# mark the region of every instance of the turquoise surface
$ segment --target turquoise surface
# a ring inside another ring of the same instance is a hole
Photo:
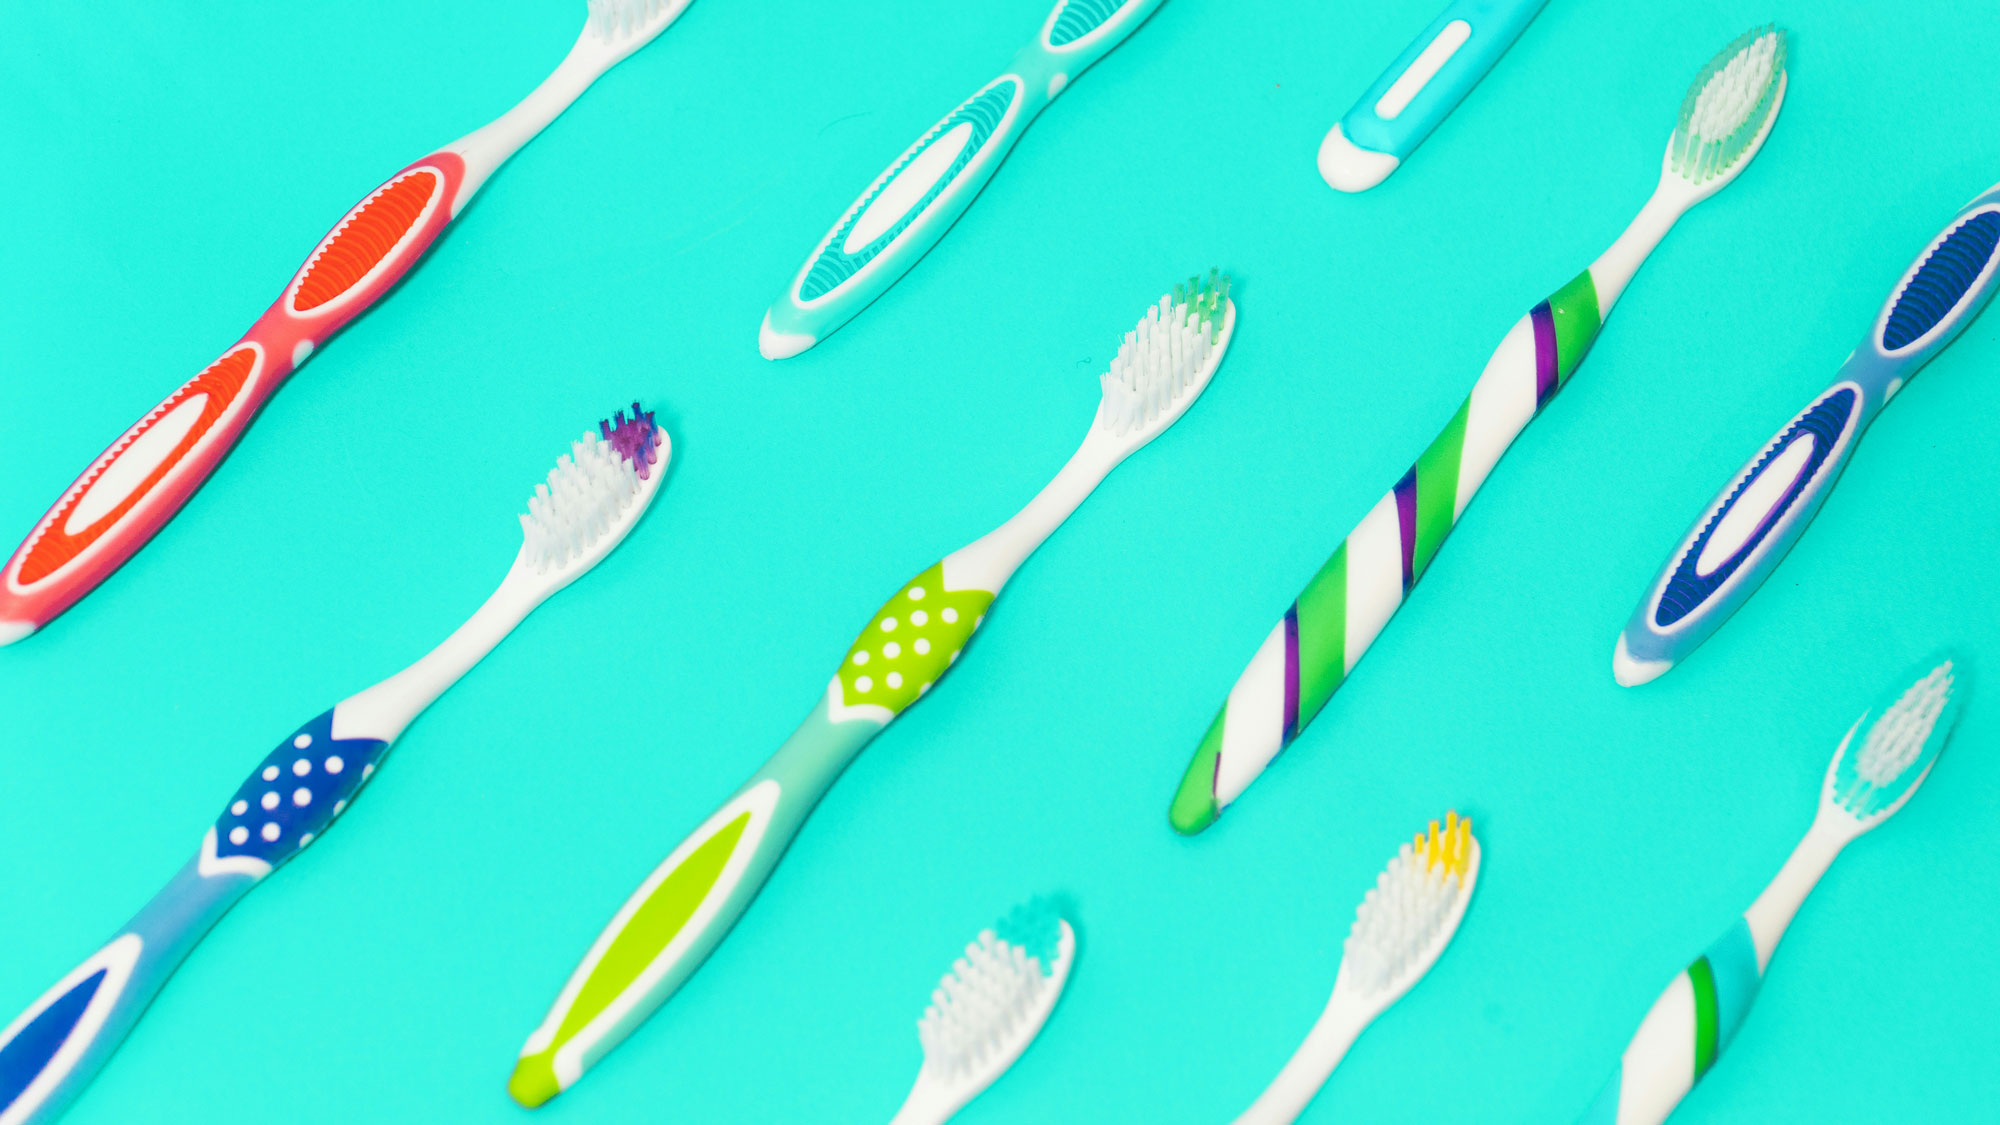
[[[634,396],[658,405],[677,449],[666,492],[619,552],[544,608],[415,725],[338,830],[246,900],[192,957],[68,1121],[526,1122],[502,1091],[517,1048],[624,895],[805,715],[854,632],[899,581],[1004,519],[1051,475],[1084,430],[1114,340],[1174,280],[1216,264],[1236,274],[1241,330],[1218,379],[1182,423],[1122,468],[1019,574],[954,677],[858,759],[731,939],[672,1003],[539,1121],[886,1121],[920,1065],[913,1023],[960,943],[1036,892],[1073,897],[1083,952],[1067,995],[1037,1045],[962,1122],[1222,1122],[1251,1102],[1322,1006],[1354,905],[1400,840],[1452,806],[1475,817],[1485,867],[1463,931],[1429,977],[1361,1039],[1306,1121],[1549,1123],[1581,1113],[1656,992],[1750,902],[1806,827],[1833,744],[1882,688],[1940,644],[1996,660],[1994,404],[2000,316],[1979,321],[1876,423],[1835,495],[1772,583],[1682,669],[1638,691],[1612,684],[1610,648],[1643,585],[1716,485],[1835,372],[1915,250],[2000,171],[1989,86],[2000,21],[1965,1],[1554,3],[1408,166],[1370,195],[1339,197],[1314,174],[1317,141],[1439,3],[1172,0],[1043,116],[941,248],[837,336],[783,365],[756,355],[757,319],[841,209],[912,138],[996,71],[1045,16],[1040,0],[696,3],[673,29],[608,76],[496,178],[401,290],[312,359],[192,505],[122,572],[46,631],[0,656],[0,1023],[100,943],[176,871],[242,775],[288,729],[439,641],[497,582],[518,542],[513,513],[567,439]],[[11,543],[107,441],[244,330],[337,215],[392,170],[502,111],[567,49],[582,5],[502,0],[50,4],[0,12],[0,210],[0,532]],[[1311,729],[1207,835],[1181,840],[1164,822],[1172,790],[1223,693],[1298,587],[1449,416],[1509,324],[1607,246],[1649,193],[1684,85],[1716,48],[1771,17],[1795,27],[1793,86],[1773,138],[1743,179],[1687,217],[1626,294],[1583,370],[1494,473],[1413,598]],[[1853,846],[1803,909],[1746,1024],[1676,1122],[1972,1120],[1991,1114],[2000,699],[1975,695],[1931,782],[1895,820]]]

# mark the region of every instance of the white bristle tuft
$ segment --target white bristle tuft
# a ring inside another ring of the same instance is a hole
[[[999,938],[990,928],[979,935],[940,983],[917,1026],[925,1057],[924,1068],[943,1080],[958,1079],[991,1060],[998,1053],[1019,1046],[1011,1041],[1035,1012],[1047,989],[1053,987],[1048,967],[1018,946]]]
[[[1439,932],[1460,888],[1459,875],[1427,868],[1407,843],[1381,874],[1360,907],[1345,945],[1343,966],[1351,975],[1351,982],[1368,994],[1384,990],[1427,950]]]
[[[587,0],[589,29],[599,38],[608,42],[615,41],[644,30],[667,9],[680,7],[686,0]]]
[[[1106,371],[1100,378],[1102,390],[1100,421],[1113,436],[1122,436],[1151,426],[1201,386],[1204,371],[1214,357],[1227,306],[1228,278],[1212,272],[1205,286],[1193,280],[1160,299],[1125,337]]]
[[[1954,665],[1947,660],[1909,688],[1869,729],[1855,762],[1855,770],[1860,779],[1877,788],[1887,788],[1909,770],[1923,749],[1951,697],[1954,684]]]
[[[1787,61],[1788,33],[1773,26],[1751,31],[1735,41],[1704,68],[1684,98],[1677,127],[1669,149],[1674,170],[1697,186],[1728,173],[1761,133],[1772,113]]]
[[[520,518],[524,539],[521,560],[541,575],[559,569],[581,557],[602,537],[616,527],[641,492],[641,479],[635,466],[595,433],[587,432],[557,462],[544,483],[537,486]]]

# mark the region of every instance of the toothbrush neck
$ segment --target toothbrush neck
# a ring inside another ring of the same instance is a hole
[[[1765,971],[1777,944],[1806,898],[1847,843],[1854,838],[1853,827],[1840,823],[1837,814],[1821,814],[1772,881],[1745,913],[1757,953],[1759,974]]]
[[[1123,458],[1094,425],[1085,440],[1044,489],[1013,517],[985,536],[948,556],[944,562],[947,585],[954,589],[981,588],[997,595],[1018,567],[1061,525]]]
[[[509,634],[546,596],[517,565],[488,599],[463,624],[435,648],[401,672],[344,700],[335,707],[333,734],[335,738],[365,737],[391,743],[421,713]]]
[[[1254,1103],[1234,1121],[1234,1125],[1289,1125],[1304,1111],[1369,1022],[1367,1015],[1338,988],[1298,1049]]]
[[[466,162],[465,181],[453,203],[455,217],[493,172],[572,104],[616,59],[586,31],[554,71],[522,100],[497,119],[444,148],[461,156]]]
[[[1697,199],[1669,172],[1664,175],[1654,193],[1623,233],[1590,267],[1598,298],[1600,318],[1608,318],[1611,309],[1645,261],[1677,221]]]

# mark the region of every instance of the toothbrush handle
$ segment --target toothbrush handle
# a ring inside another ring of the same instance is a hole
[[[51,1122],[96,1074],[190,950],[241,896],[309,843],[339,816],[387,750],[387,743],[371,739],[334,739],[332,710],[306,723],[278,745],[248,778],[205,835],[198,855],[111,941],[43,995],[0,1036],[0,1125]]]
[[[947,590],[942,562],[909,581],[877,613],[849,650],[820,703],[763,768],[674,850],[635,891],[594,942],[543,1021],[526,1042],[507,1088],[523,1106],[537,1107],[567,1088],[662,1005],[705,960],[756,897],[811,811],[856,753],[949,670],[994,598],[988,590]]]
[[[1730,1041],[1761,987],[1762,969],[1749,920],[1740,919],[1671,983],[1650,1008],[1623,1054],[1619,1066],[1577,1125],[1656,1125],[1663,1123]]]
[[[1423,574],[1456,520],[1506,448],[1572,375],[1601,327],[1596,285],[1588,269],[1513,325],[1454,418],[1389,493],[1383,496],[1313,578],[1264,641],[1236,683],[1194,755],[1170,808],[1170,822],[1179,832],[1194,833],[1208,826],[1316,716]]]
[[[1234,1125],[1288,1125],[1300,1115],[1322,1087],[1369,1022],[1336,992],[1299,1047],[1271,1083],[1248,1109],[1236,1119]]]
[[[1157,7],[1162,0],[1129,0],[1113,8],[1106,0],[1060,0],[1037,39],[1018,53],[1007,71],[980,88],[918,138],[850,205],[813,251],[785,291],[768,309],[760,333],[760,350],[769,359],[788,358],[807,350],[868,306],[922,258],[964,212],[1035,117],[1078,74],[1119,43]]]
[[[87,468],[40,520],[8,562],[0,586],[0,644],[38,629],[91,591],[134,554],[176,514],[215,469],[278,385],[319,345],[350,320],[382,297],[423,254],[453,215],[465,162],[455,154],[439,151],[407,167],[349,211],[321,241],[282,294],[241,340],[134,424]]]
[[[1742,605],[1781,562],[1826,499],[1869,422],[1923,365],[1950,344],[1993,296],[2000,258],[2000,187],[1978,198],[1947,225],[1911,264],[1881,310],[1869,335],[1843,366],[1835,382],[1786,423],[1718,492],[1674,549],[1628,621],[1614,653],[1614,675],[1628,687],[1658,677],[1693,651]]]
[[[254,877],[226,872],[204,876],[199,859],[191,861],[117,936],[55,984],[0,1033],[0,1125],[43,1125],[56,1120],[101,1068],[179,964],[216,921],[257,881]]]
[[[1548,0],[1455,0],[1406,49],[1338,123],[1337,131],[1355,146],[1403,161],[1414,151],[1498,61],[1543,8]]]

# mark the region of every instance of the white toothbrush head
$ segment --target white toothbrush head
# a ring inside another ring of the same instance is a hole
[[[1702,68],[1687,92],[1665,156],[1665,175],[1676,177],[1703,197],[1720,189],[1740,174],[1760,149],[1779,113],[1786,89],[1789,36],[1786,31],[1771,24],[1740,35]]]
[[[917,1026],[925,1062],[904,1112],[908,1120],[943,1121],[994,1082],[1024,1052],[1049,1017],[1067,980],[1075,952],[1075,936],[1069,924],[1049,905],[1038,902],[1016,910],[994,928],[981,932],[941,981]]]
[[[621,410],[611,419],[600,422],[598,432],[585,432],[536,488],[520,518],[524,541],[515,561],[515,571],[551,593],[579,577],[612,551],[633,527],[657,493],[671,455],[670,443],[663,429],[635,401],[630,419]]]
[[[1126,334],[1107,370],[1100,377],[1102,395],[1093,428],[1094,434],[1115,444],[1121,457],[1136,451],[1174,423],[1200,395],[1218,367],[1233,335],[1235,308],[1228,295],[1230,278],[1212,270],[1207,280],[1192,278],[1148,309],[1135,328]]]
[[[601,47],[610,47],[621,56],[637,49],[658,35],[687,7],[689,0],[587,0],[588,17],[583,36]]]
[[[1854,724],[1837,749],[1824,779],[1821,797],[1822,816],[1833,811],[1852,821],[1855,834],[1868,831],[1899,810],[1928,776],[1956,721],[1959,701],[1957,665],[1947,657],[1885,705],[1873,708]]]
[[[1480,848],[1468,820],[1451,812],[1442,827],[1435,821],[1392,859],[1360,905],[1345,945],[1335,989],[1372,1016],[1391,1006],[1428,972],[1452,939],[1463,918],[1479,873]]]

